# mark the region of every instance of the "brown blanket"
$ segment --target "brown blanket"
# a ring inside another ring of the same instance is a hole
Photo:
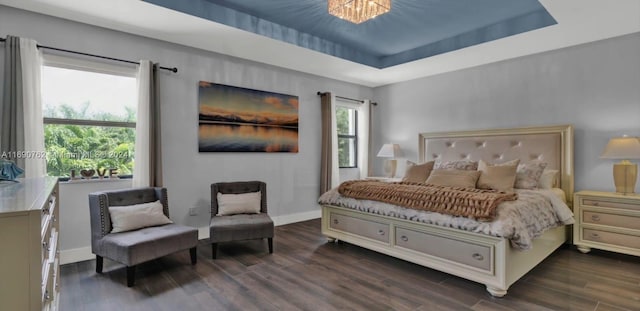
[[[518,194],[478,189],[441,186],[421,183],[407,182],[390,183],[386,182],[361,180],[345,181],[338,188],[339,193],[344,196],[359,199],[373,200],[410,208],[458,216],[470,217],[478,220],[489,221],[495,217],[497,207],[501,202],[516,200]]]

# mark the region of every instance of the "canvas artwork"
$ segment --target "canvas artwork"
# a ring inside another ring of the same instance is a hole
[[[199,86],[199,135],[198,140],[200,152],[298,152],[298,96],[288,95],[200,81]]]

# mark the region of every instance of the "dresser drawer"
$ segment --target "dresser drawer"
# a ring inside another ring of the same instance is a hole
[[[640,203],[630,202],[614,202],[607,200],[603,199],[591,198],[583,198],[580,203],[585,206],[589,206],[602,207],[619,209],[636,210],[640,210]]]
[[[396,230],[395,240],[396,246],[406,248],[427,254],[491,272],[492,271],[493,253],[490,246],[476,244],[471,242],[463,241],[408,229],[397,227]]]
[[[586,224],[593,224],[604,225],[623,228],[633,229],[640,230],[640,217],[629,216],[623,215],[618,215],[606,213],[589,211],[583,211],[582,221]]]
[[[351,233],[379,241],[389,243],[389,224],[371,221],[335,213],[330,213],[330,222],[329,226],[333,229]]]
[[[632,248],[640,248],[640,236],[630,235],[590,229],[583,229],[583,240],[596,242],[610,244]]]

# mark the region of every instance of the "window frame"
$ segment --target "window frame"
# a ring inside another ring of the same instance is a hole
[[[353,135],[337,133],[338,144],[341,138],[346,139],[353,139],[354,151],[354,166],[341,166],[338,160],[338,166],[340,169],[345,168],[358,168],[358,150],[358,116],[359,110],[357,106],[350,104],[342,102],[336,102],[336,110],[339,108],[344,108],[349,109],[354,111],[353,119],[353,123],[354,133]]]
[[[52,67],[105,74],[135,78],[137,82],[137,67],[117,65],[63,56],[51,54],[43,54],[42,66]],[[43,117],[43,125],[72,125],[87,126],[106,127],[129,128],[136,129],[136,122],[77,119],[55,118]],[[132,175],[119,175],[120,178],[132,178]],[[58,176],[61,181],[66,181],[70,178]]]

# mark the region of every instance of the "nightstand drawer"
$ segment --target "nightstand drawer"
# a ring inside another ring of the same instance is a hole
[[[581,205],[588,206],[603,207],[619,209],[636,210],[640,210],[640,203],[624,202],[614,202],[606,200],[597,199],[589,198],[583,198],[581,204]]]
[[[610,244],[627,247],[634,248],[640,248],[640,236],[631,235],[609,232],[597,230],[589,229],[583,229],[583,240],[596,242]]]
[[[593,224],[604,225],[623,228],[633,229],[640,230],[640,217],[627,216],[623,215],[618,215],[599,212],[587,211],[583,211],[582,221],[586,224]]]

